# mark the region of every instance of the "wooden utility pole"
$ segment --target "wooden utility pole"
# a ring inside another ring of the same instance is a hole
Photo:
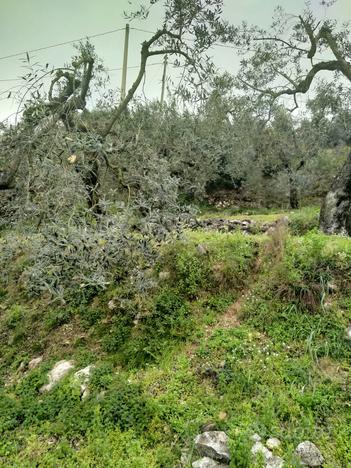
[[[165,91],[166,79],[167,67],[168,61],[168,57],[166,54],[164,58],[164,63],[162,81],[162,85],[161,98],[160,102],[162,106],[164,102]]]
[[[123,100],[126,96],[126,84],[127,78],[128,58],[129,39],[129,35],[130,29],[129,24],[126,24],[125,33],[124,51],[123,66],[122,72],[121,93],[121,100]]]

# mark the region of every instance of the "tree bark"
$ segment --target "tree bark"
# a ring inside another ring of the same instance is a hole
[[[13,178],[14,180],[14,174],[12,173],[7,172],[3,171],[0,171],[0,190],[7,190],[12,188]]]
[[[325,198],[321,208],[320,219],[320,229],[327,234],[335,234],[351,236],[351,153],[350,153],[347,160],[334,181],[330,190]]]
[[[289,195],[289,199],[290,207],[291,209],[295,209],[299,208],[299,203],[298,190],[295,178],[291,175],[289,177],[289,190],[290,188]]]
[[[15,183],[15,179],[21,162],[21,158],[19,153],[20,152],[16,151],[14,157],[13,155],[13,160],[12,165],[4,170],[0,168],[0,190],[9,190],[14,188]]]
[[[102,208],[100,204],[100,193],[99,195],[100,183],[99,170],[98,155],[94,155],[94,159],[90,162],[89,167],[86,169],[86,173],[83,178],[87,192],[87,199],[88,207],[96,217],[103,214]]]

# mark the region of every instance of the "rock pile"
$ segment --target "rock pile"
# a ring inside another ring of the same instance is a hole
[[[257,458],[261,457],[264,461],[266,468],[282,468],[284,464],[284,460],[280,457],[273,454],[274,453],[270,450],[274,450],[280,446],[280,442],[279,439],[273,438],[269,438],[266,442],[266,446],[262,443],[261,438],[258,434],[254,434],[251,438],[252,442],[254,443],[252,447],[251,451],[253,458]]]
[[[241,231],[251,234],[261,232],[259,233],[266,232],[271,228],[273,228],[277,225],[277,221],[269,223],[258,223],[253,220],[248,219],[242,220],[233,219],[217,218],[210,218],[208,219],[195,219],[190,221],[187,227],[194,230],[199,229],[215,230],[224,232]]]
[[[214,430],[209,430],[197,435],[194,441],[196,450],[203,457],[191,463],[193,468],[224,468],[229,465],[231,458],[229,450],[229,439],[225,432]],[[283,468],[285,461],[275,453],[280,449],[281,443],[279,439],[272,437],[267,439],[265,443],[262,442],[262,438],[258,434],[254,434],[251,438],[252,444],[251,453],[253,460],[259,461],[263,461],[265,468]],[[321,467],[324,462],[324,458],[316,445],[309,441],[304,441],[298,445],[295,451],[295,456],[303,466],[312,467]]]

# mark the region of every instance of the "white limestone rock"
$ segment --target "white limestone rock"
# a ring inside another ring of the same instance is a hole
[[[230,454],[228,444],[229,439],[227,435],[222,431],[208,431],[198,435],[195,439],[195,446],[198,451],[201,455],[209,457],[217,461],[226,463],[230,463]]]
[[[265,462],[266,462],[273,457],[273,455],[271,451],[262,444],[264,443],[257,441],[253,446],[251,450],[252,455],[255,457],[262,455]]]
[[[74,363],[71,361],[63,360],[56,363],[52,370],[48,373],[48,377],[49,383],[44,385],[40,388],[40,392],[43,393],[52,390],[53,387],[74,368]]]
[[[28,369],[31,370],[37,367],[43,360],[43,356],[38,356],[40,357],[34,358],[30,361],[29,361],[28,365]]]
[[[80,384],[81,394],[81,398],[84,399],[88,397],[89,395],[88,383],[89,383],[91,376],[91,374],[95,367],[94,365],[90,365],[86,367],[81,369],[76,372],[75,371],[74,377],[75,381]]]
[[[313,443],[309,441],[304,441],[297,446],[295,453],[300,460],[302,465],[310,467],[320,467],[324,462],[324,458],[317,446]]]
[[[224,465],[208,457],[204,457],[192,463],[192,467],[195,468],[227,468],[228,466],[229,465]]]
[[[282,468],[284,464],[284,460],[278,456],[274,456],[272,452],[259,441],[257,441],[253,446],[251,450],[252,455],[256,458],[260,456],[262,456],[263,459],[265,464],[265,468]]]
[[[274,457],[269,458],[266,463],[265,468],[282,468],[284,465],[284,461],[281,457],[277,456],[272,456]]]
[[[260,442],[261,440],[261,436],[258,434],[256,433],[254,434],[250,437],[251,441],[257,443],[255,442]]]
[[[276,438],[270,438],[266,440],[266,445],[268,449],[273,450],[279,448],[281,444],[280,440]]]

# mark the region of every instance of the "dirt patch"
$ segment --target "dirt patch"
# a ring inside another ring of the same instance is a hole
[[[318,370],[322,376],[340,384],[344,384],[349,381],[351,377],[350,372],[350,368],[346,368],[340,365],[340,363],[336,362],[331,359],[327,357],[324,357],[318,360]]]
[[[241,291],[241,295],[239,297],[220,317],[217,323],[211,327],[211,333],[207,336],[209,336],[217,329],[223,328],[225,329],[232,328],[240,326],[240,319],[242,310],[242,306],[244,305],[251,293],[251,289],[256,282],[260,270],[262,258],[258,256],[255,261],[253,268],[252,277],[249,283],[243,291]]]
[[[231,305],[220,318],[216,325],[215,325],[214,329],[221,328],[232,328],[240,326],[240,317],[242,306],[246,299],[246,294],[243,294],[240,298]]]
[[[240,326],[240,319],[242,307],[249,295],[252,289],[246,289],[241,295],[219,318],[217,322],[212,325],[207,325],[204,329],[204,338],[205,342],[211,337],[216,330],[221,329],[228,329],[238,327]],[[186,355],[191,358],[194,356],[200,344],[192,342],[188,344],[186,348]]]

